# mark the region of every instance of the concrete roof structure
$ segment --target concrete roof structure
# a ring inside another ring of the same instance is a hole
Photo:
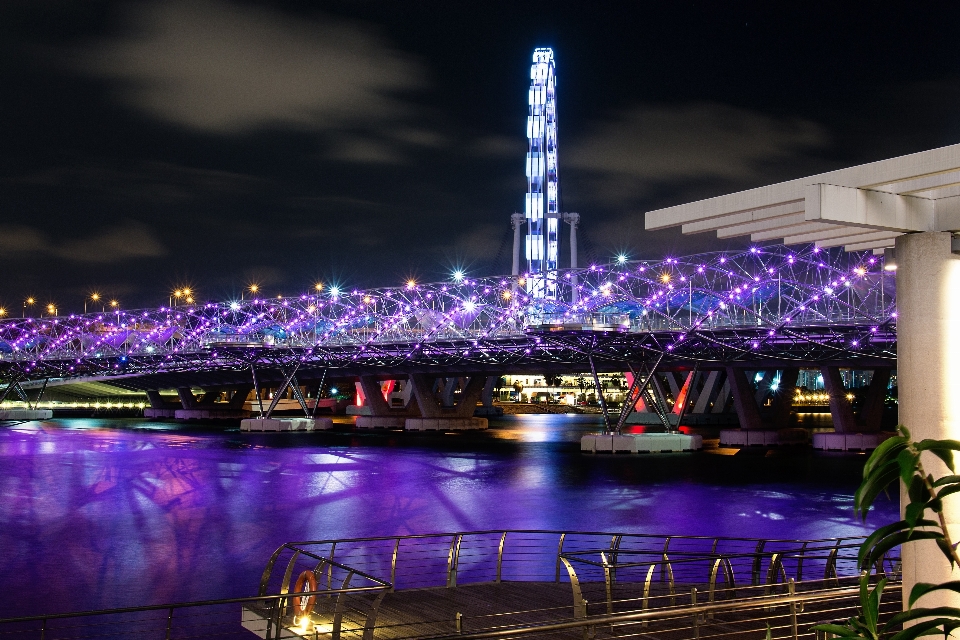
[[[720,239],[749,235],[754,242],[779,240],[786,244],[816,243],[820,248],[844,246],[847,251],[873,250],[876,254],[893,245],[895,237],[909,232],[960,231],[960,144],[957,144],[694,202],[646,212],[645,229],[652,230],[681,226],[684,234],[715,231]]]

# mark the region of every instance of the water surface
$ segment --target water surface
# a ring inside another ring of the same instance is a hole
[[[266,559],[285,541],[480,529],[521,528],[800,538],[859,535],[897,517],[896,505],[882,500],[866,527],[854,521],[851,503],[865,456],[795,450],[625,456],[591,456],[578,453],[579,436],[599,426],[595,417],[557,415],[504,418],[482,437],[461,434],[426,438],[397,435],[249,434],[133,420],[51,420],[0,429],[0,615],[26,614],[253,595]]]

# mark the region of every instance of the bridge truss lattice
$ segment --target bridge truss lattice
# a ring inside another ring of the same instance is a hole
[[[153,375],[167,372],[237,370],[251,366],[281,366],[294,360],[309,368],[394,372],[421,370],[502,371],[507,369],[582,370],[590,356],[614,370],[625,361],[645,361],[664,355],[669,361],[712,363],[779,361],[797,364],[887,362],[895,360],[896,322],[894,277],[874,255],[806,247],[769,246],[738,252],[723,252],[557,271],[544,275],[555,280],[557,295],[553,300],[531,297],[524,284],[529,275],[471,278],[390,288],[329,290],[314,295],[44,318],[8,319],[0,322],[0,376],[6,380]]]

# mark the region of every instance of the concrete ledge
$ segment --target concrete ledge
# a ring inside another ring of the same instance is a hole
[[[356,418],[355,426],[360,429],[403,429],[406,418],[401,416],[377,416],[361,415]]]
[[[815,433],[813,437],[813,448],[821,450],[847,451],[852,450],[862,451],[874,449],[894,434],[890,432],[880,432],[876,433]]]
[[[753,446],[804,445],[809,444],[809,433],[803,428],[787,428],[778,430],[761,430],[725,429],[720,431],[720,446],[732,446],[736,447]]]
[[[345,411],[346,415],[363,416],[372,416],[372,411],[370,407],[365,405],[363,406],[358,406],[354,404],[349,404],[351,405],[347,405]]]
[[[20,409],[14,409],[10,410],[0,410],[0,420],[40,420],[51,419],[53,415],[53,411],[49,409],[40,410]]]
[[[250,417],[250,412],[246,410],[216,409],[177,409],[174,413],[174,418],[178,420],[234,420],[248,418]]]
[[[496,406],[484,407],[486,406],[478,406],[474,413],[474,417],[499,417],[504,415],[504,411],[502,407]]]
[[[410,431],[448,431],[471,430],[480,430],[488,428],[488,420],[484,418],[471,417],[473,418],[406,418],[404,428]]]
[[[161,419],[165,418],[174,419],[177,409],[173,408],[144,408],[144,417],[150,419]]]
[[[581,438],[581,451],[592,453],[649,453],[690,451],[702,449],[702,437],[698,435],[689,435],[677,433],[652,433],[650,434],[611,435],[586,435]]]
[[[324,430],[330,429],[334,426],[331,418],[285,418],[273,419],[249,418],[241,421],[240,431],[265,432],[305,431]]]
[[[778,432],[773,430],[724,429],[720,431],[720,446],[728,447],[731,446],[775,446],[779,444]]]

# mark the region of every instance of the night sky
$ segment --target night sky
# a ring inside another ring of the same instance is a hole
[[[960,141],[960,4],[616,2],[371,2],[254,2],[199,0],[138,2],[3,0],[0,12],[0,305],[20,316],[24,297],[57,304],[61,313],[82,311],[84,297],[95,291],[128,307],[165,305],[173,288],[190,284],[202,299],[232,299],[254,281],[269,295],[302,293],[320,281],[360,287],[447,278],[455,266],[477,276],[510,271],[510,214],[522,209],[529,64],[534,47],[553,46],[557,62],[561,209],[581,213],[581,252],[604,262],[619,251],[643,259],[723,247],[712,234],[683,237],[677,231],[643,232],[643,211]]]

